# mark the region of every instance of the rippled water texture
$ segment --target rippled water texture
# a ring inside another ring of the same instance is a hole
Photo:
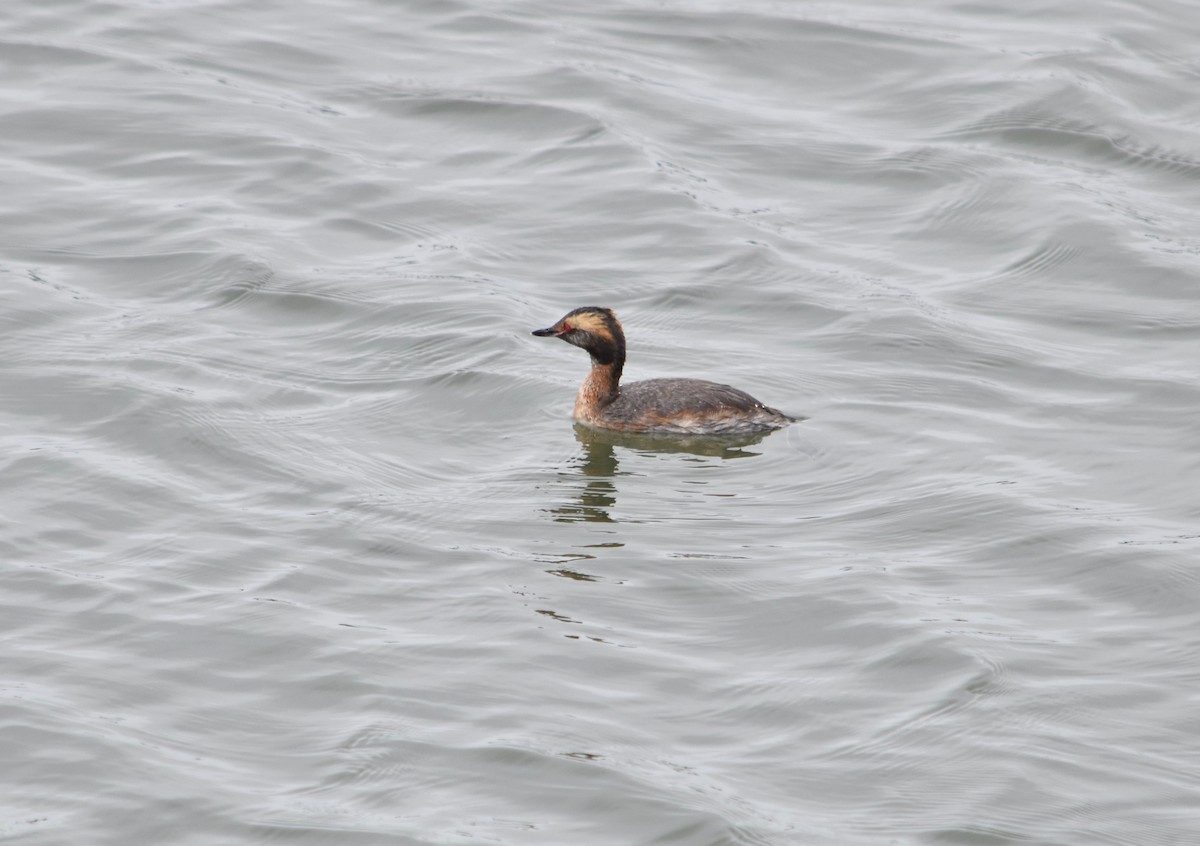
[[[0,5],[0,552],[0,840],[17,844],[484,844],[734,846],[1193,846],[1200,837],[1200,16],[1192,2],[878,3],[683,2],[186,2],[45,0]],[[682,375],[727,381],[806,421],[769,437],[732,442],[622,438],[572,427],[570,409],[587,357],[530,332],[580,304],[614,307],[629,331],[630,378]]]

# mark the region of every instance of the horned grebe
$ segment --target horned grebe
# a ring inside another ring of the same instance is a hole
[[[591,356],[592,366],[580,389],[574,408],[574,419],[589,425],[628,432],[690,434],[734,434],[769,430],[786,426],[795,419],[763,404],[748,394],[733,387],[704,380],[681,378],[652,379],[621,386],[620,380],[625,360],[625,337],[620,323],[610,308],[582,307],[571,311],[551,327],[532,331],[534,336],[553,336],[586,350]]]

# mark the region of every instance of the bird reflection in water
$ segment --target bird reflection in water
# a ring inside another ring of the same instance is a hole
[[[556,522],[584,522],[607,523],[618,522],[609,514],[617,499],[616,479],[620,474],[616,446],[643,453],[679,453],[727,459],[752,457],[761,454],[746,448],[757,444],[770,435],[770,431],[734,435],[712,436],[657,434],[632,434],[609,429],[599,429],[576,423],[575,437],[584,449],[572,462],[584,480],[572,502],[565,502],[550,510]]]
[[[641,455],[678,453],[694,456],[728,459],[752,457],[760,454],[748,448],[770,435],[771,431],[718,436],[635,434],[575,424],[575,435],[583,450],[571,460],[560,479],[573,488],[566,500],[549,510],[553,520],[562,523],[591,523],[612,524],[631,521],[629,517],[617,518],[611,515],[618,499],[617,478],[622,475],[617,446]],[[548,574],[578,582],[610,581],[607,577],[584,571],[583,566],[604,554],[601,550],[622,548],[624,544],[616,540],[590,543],[575,548],[569,553],[551,556],[552,568],[545,570]],[[585,621],[548,608],[537,608],[536,612],[541,618],[572,626],[587,625]],[[589,634],[565,633],[567,639],[583,639],[623,647],[630,645]],[[590,532],[591,539],[595,539],[596,533]],[[600,530],[602,535],[612,531]]]

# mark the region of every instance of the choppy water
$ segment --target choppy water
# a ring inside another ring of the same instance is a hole
[[[23,844],[855,844],[1180,846],[1200,842],[1200,22],[1194,3],[925,4],[736,2],[58,2],[0,6],[0,504],[0,840]],[[528,336],[572,306],[613,306],[630,332],[630,377],[689,375],[728,381],[808,421],[755,443],[684,445],[575,432],[568,415],[586,357],[563,344]]]

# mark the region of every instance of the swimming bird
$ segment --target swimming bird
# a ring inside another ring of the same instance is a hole
[[[629,432],[714,435],[747,433],[779,428],[795,422],[794,418],[764,404],[745,392],[727,385],[699,379],[681,378],[658,378],[622,385],[620,381],[626,357],[626,342],[623,328],[611,309],[591,306],[574,309],[550,327],[533,331],[534,336],[559,338],[588,352],[591,358],[591,368],[578,393],[574,408],[574,419],[588,425]]]

